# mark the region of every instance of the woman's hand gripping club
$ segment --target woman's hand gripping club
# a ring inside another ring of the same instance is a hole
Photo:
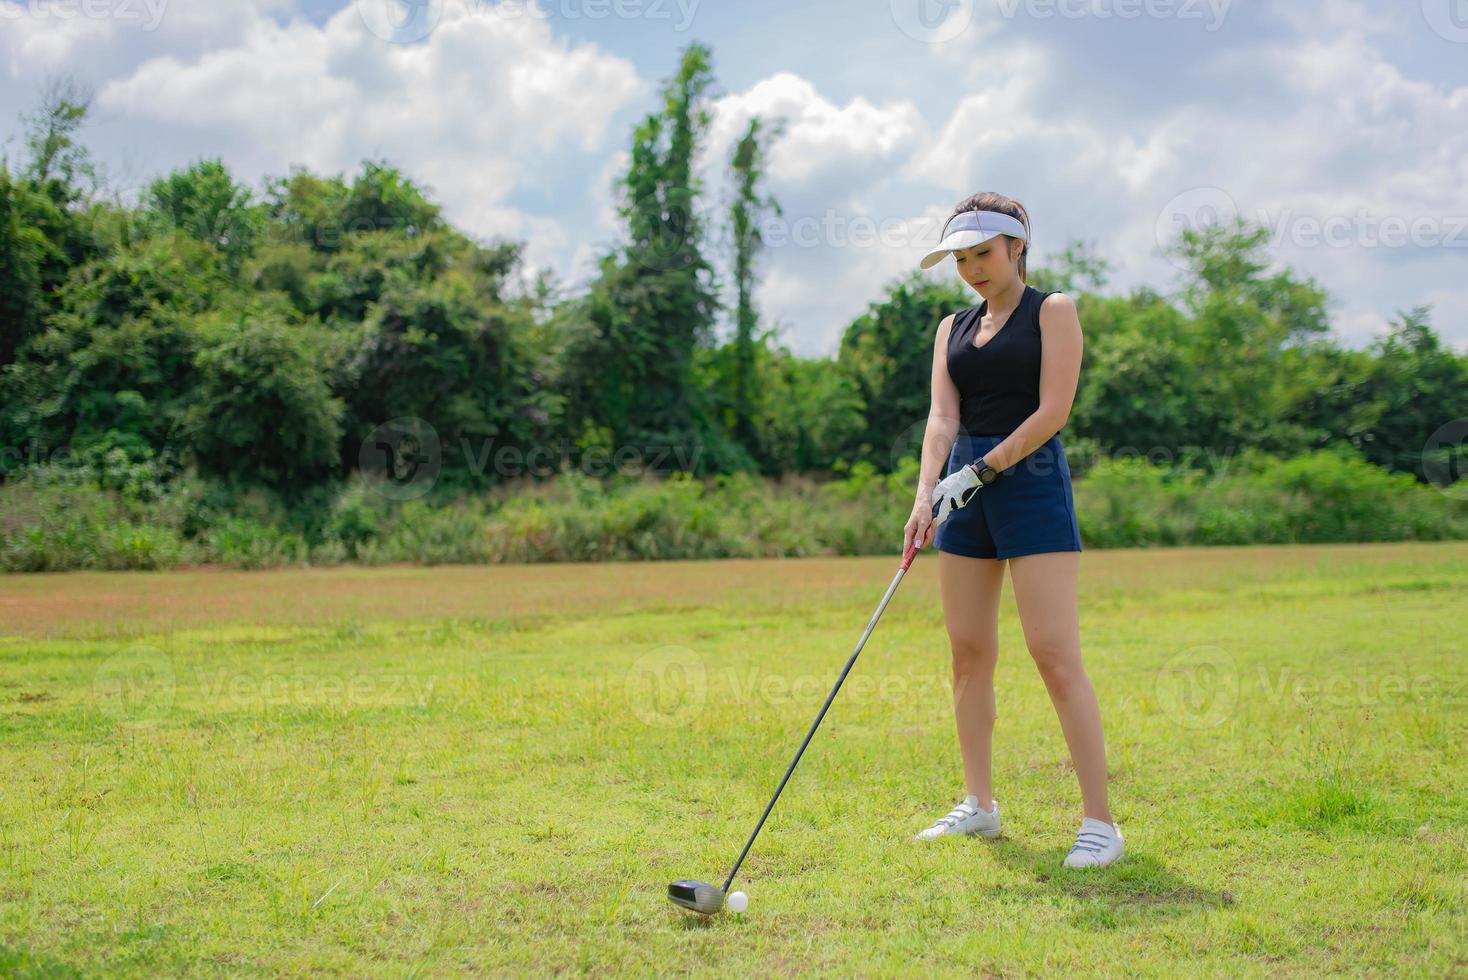
[[[910,563],[912,555],[931,540],[939,526],[957,510],[967,505],[982,486],[978,473],[978,461],[961,467],[938,483],[930,492],[919,492],[904,532],[904,568]]]

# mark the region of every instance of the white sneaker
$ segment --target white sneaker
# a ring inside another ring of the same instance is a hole
[[[992,811],[985,811],[979,808],[977,796],[969,795],[930,827],[915,835],[914,840],[925,841],[952,834],[968,835],[976,833],[986,838],[994,838],[1000,834],[1000,816],[997,801],[991,800]]]
[[[1087,816],[1083,821],[1075,842],[1063,863],[1067,868],[1099,867],[1109,865],[1121,857],[1124,847],[1122,834],[1118,826]]]

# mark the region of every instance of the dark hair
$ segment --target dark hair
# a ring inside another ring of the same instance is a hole
[[[1018,201],[996,192],[980,192],[960,202],[954,210],[954,215],[973,210],[993,211],[1009,215],[1020,221],[1028,231],[1030,227],[1027,211]],[[1024,240],[1018,263],[1018,270],[1021,281],[1026,281],[1027,261],[1029,242]],[[1013,240],[1013,236],[1003,235],[1007,241]]]

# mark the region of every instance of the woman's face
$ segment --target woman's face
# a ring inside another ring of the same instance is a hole
[[[982,295],[987,296],[1007,288],[1018,276],[1017,263],[1010,254],[1011,243],[1023,245],[1016,240],[1000,235],[980,244],[953,252],[958,273],[963,280]]]

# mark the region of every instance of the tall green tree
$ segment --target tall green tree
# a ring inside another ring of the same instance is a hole
[[[190,398],[197,339],[190,326],[194,318],[226,302],[233,290],[218,252],[190,238],[144,240],[73,269],[59,293],[58,309],[47,317],[45,328],[28,340],[4,374],[0,416],[8,444],[25,448],[25,455],[49,455],[61,448],[120,447],[136,458],[166,451],[179,437],[180,406]]]
[[[1412,473],[1423,481],[1422,453],[1430,436],[1442,426],[1468,417],[1468,359],[1445,348],[1430,327],[1430,307],[1418,306],[1407,312],[1397,312],[1388,335],[1371,346],[1376,357],[1359,395],[1374,408],[1375,419],[1361,448],[1370,461],[1395,470]]]
[[[361,443],[374,428],[402,415],[421,418],[432,426],[443,448],[442,488],[474,489],[518,473],[497,470],[496,452],[506,448],[517,448],[522,455],[545,441],[560,413],[560,396],[547,389],[539,369],[541,362],[531,345],[532,327],[528,313],[505,303],[496,295],[497,284],[470,262],[456,262],[449,271],[431,278],[395,278],[388,283],[380,300],[371,304],[358,344],[347,359],[341,395],[348,405],[343,461],[354,466]]]
[[[1369,389],[1376,359],[1370,351],[1346,349],[1333,337],[1323,337],[1285,351],[1285,408],[1281,417],[1281,424],[1296,430],[1301,434],[1301,445],[1309,449],[1323,449],[1334,443],[1348,443],[1366,455],[1382,412],[1382,402],[1372,397]]]
[[[668,447],[674,450],[668,461],[675,468],[721,470],[743,454],[723,437],[693,382],[695,350],[710,343],[718,302],[712,267],[704,254],[704,219],[698,207],[702,186],[692,167],[710,120],[704,94],[712,83],[709,49],[695,42],[684,51],[677,73],[664,85],[662,110],[647,116],[634,132],[629,170],[618,182],[629,241],[604,257],[585,297],[563,310],[558,318],[566,347],[566,372],[575,432],[581,445],[615,449]]]
[[[343,244],[345,212],[352,190],[341,175],[322,176],[312,173],[304,166],[294,165],[285,177],[271,176],[263,181],[267,215],[271,223],[271,244],[296,244],[315,251],[329,252],[339,249]]]
[[[36,111],[22,115],[26,131],[25,141],[29,152],[29,160],[22,175],[63,210],[85,201],[98,190],[102,182],[88,149],[76,139],[76,134],[86,120],[93,96],[90,90],[69,75],[47,80],[43,87],[41,103]]]
[[[0,291],[0,369],[14,361],[18,350],[25,341],[39,332],[48,307],[45,272],[48,264],[60,262],[62,256],[56,245],[41,229],[38,214],[44,211],[50,222],[59,224],[63,218],[50,200],[34,193],[28,185],[13,178],[5,165],[0,163],[0,282],[5,284]]]
[[[101,182],[88,150],[76,137],[89,112],[91,92],[67,75],[44,83],[40,106],[35,111],[22,114],[26,155],[12,170],[7,159],[0,159],[0,367],[13,362],[25,341],[41,332],[43,320],[57,308],[57,292],[71,269],[99,256],[105,250],[85,209]]]
[[[209,315],[203,318],[210,341],[195,355],[196,388],[184,422],[185,440],[201,472],[225,479],[262,484],[291,494],[330,476],[337,462],[345,404],[331,392],[325,356],[329,346],[316,340],[312,330],[267,311],[246,310],[229,316]]]
[[[1043,292],[1062,291],[1075,297],[1082,293],[1096,293],[1101,291],[1108,282],[1111,265],[1107,260],[1095,253],[1094,247],[1081,240],[1075,240],[1070,243],[1056,256],[1040,268],[1032,268],[1027,275],[1027,284]]]
[[[764,246],[758,223],[766,212],[783,214],[779,203],[760,189],[764,174],[764,152],[761,142],[762,119],[754,116],[735,148],[731,164],[735,192],[729,216],[734,251],[733,267],[737,298],[734,312],[732,426],[734,436],[751,454],[764,458],[754,424],[753,391],[755,383],[757,332],[759,319],[753,300],[756,254]],[[771,138],[778,138],[779,125],[771,128]]]
[[[865,406],[851,377],[836,369],[829,357],[803,358],[773,340],[773,332],[765,332],[752,347],[752,374],[757,380],[750,397],[751,426],[757,439],[759,469],[767,475],[832,470],[843,460],[849,460],[865,432]],[[731,342],[704,353],[706,376],[724,386],[732,375],[735,348]]]
[[[1187,317],[1159,294],[1142,287],[1126,297],[1083,296],[1077,302],[1086,339],[1079,386],[1068,427],[1077,436],[1095,440],[1106,452],[1124,451],[1182,462],[1194,446],[1205,459],[1211,436],[1211,421],[1206,407],[1197,402],[1199,366],[1190,357],[1191,325]]]
[[[236,183],[221,159],[198,161],[151,183],[144,195],[143,205],[147,216],[154,221],[154,233],[171,231],[184,234],[219,250],[231,275],[237,275],[245,258],[253,252],[265,221],[264,208],[253,203],[250,189]]]
[[[347,231],[382,231],[397,228],[411,237],[442,228],[441,207],[429,201],[425,191],[386,161],[365,160],[362,172],[354,181],[343,206],[342,219]]]
[[[1180,258],[1188,270],[1179,297],[1192,325],[1183,356],[1199,369],[1190,396],[1212,415],[1200,436],[1216,452],[1231,452],[1248,445],[1287,455],[1304,450],[1308,434],[1282,421],[1288,414],[1291,395],[1288,382],[1289,359],[1284,352],[1329,333],[1325,293],[1312,278],[1302,279],[1290,268],[1270,273],[1266,245],[1270,230],[1236,218],[1232,225],[1214,225],[1186,230],[1166,251]]]
[[[343,248],[353,234],[369,234],[397,230],[409,237],[444,228],[440,207],[429,200],[424,190],[385,161],[363,160],[361,171],[349,186],[341,175],[320,177],[297,165],[288,176],[265,179],[265,210],[273,225],[270,238],[274,243],[291,242],[322,252],[332,252]]]

